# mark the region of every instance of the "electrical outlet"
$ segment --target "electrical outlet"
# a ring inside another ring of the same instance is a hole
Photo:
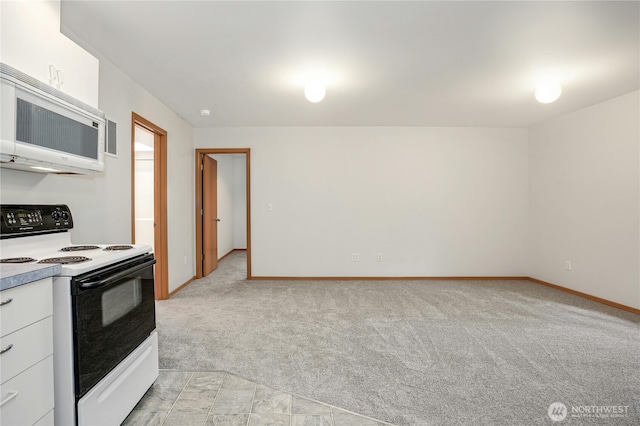
[[[565,261],[565,270],[570,271],[572,270],[572,266],[571,261]]]
[[[359,253],[352,253],[351,256],[351,260],[355,262],[359,261],[360,260]]]
[[[378,253],[377,256],[377,260],[378,262],[382,262],[383,260],[382,253]]]

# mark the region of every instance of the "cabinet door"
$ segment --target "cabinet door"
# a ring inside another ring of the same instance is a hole
[[[2,39],[2,53],[0,58],[2,62],[15,68],[44,83],[57,87],[57,81],[51,81],[50,66],[54,67],[52,75],[58,76],[56,71],[60,69],[62,82],[58,89],[98,109],[99,79],[99,60],[60,32],[60,1],[2,1],[0,19],[0,39]]]

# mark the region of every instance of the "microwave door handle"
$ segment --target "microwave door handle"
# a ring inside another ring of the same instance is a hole
[[[149,261],[137,266],[118,273],[110,276],[102,280],[96,281],[83,282],[79,282],[79,287],[83,289],[91,289],[101,287],[107,285],[116,281],[123,277],[152,265],[156,263],[155,259]]]

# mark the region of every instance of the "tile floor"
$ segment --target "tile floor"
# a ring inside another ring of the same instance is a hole
[[[269,425],[286,426],[380,426],[389,424],[356,414],[328,405],[262,385],[225,372],[188,372],[169,370],[161,370],[158,378],[124,422],[124,426],[152,425],[175,426],[203,425],[210,426],[265,426]]]

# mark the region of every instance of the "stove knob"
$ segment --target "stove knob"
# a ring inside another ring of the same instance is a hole
[[[69,213],[67,211],[63,211],[61,215],[63,220],[67,221],[69,218]]]
[[[51,213],[51,216],[54,221],[58,221],[60,219],[61,215],[59,211],[55,210]]]

